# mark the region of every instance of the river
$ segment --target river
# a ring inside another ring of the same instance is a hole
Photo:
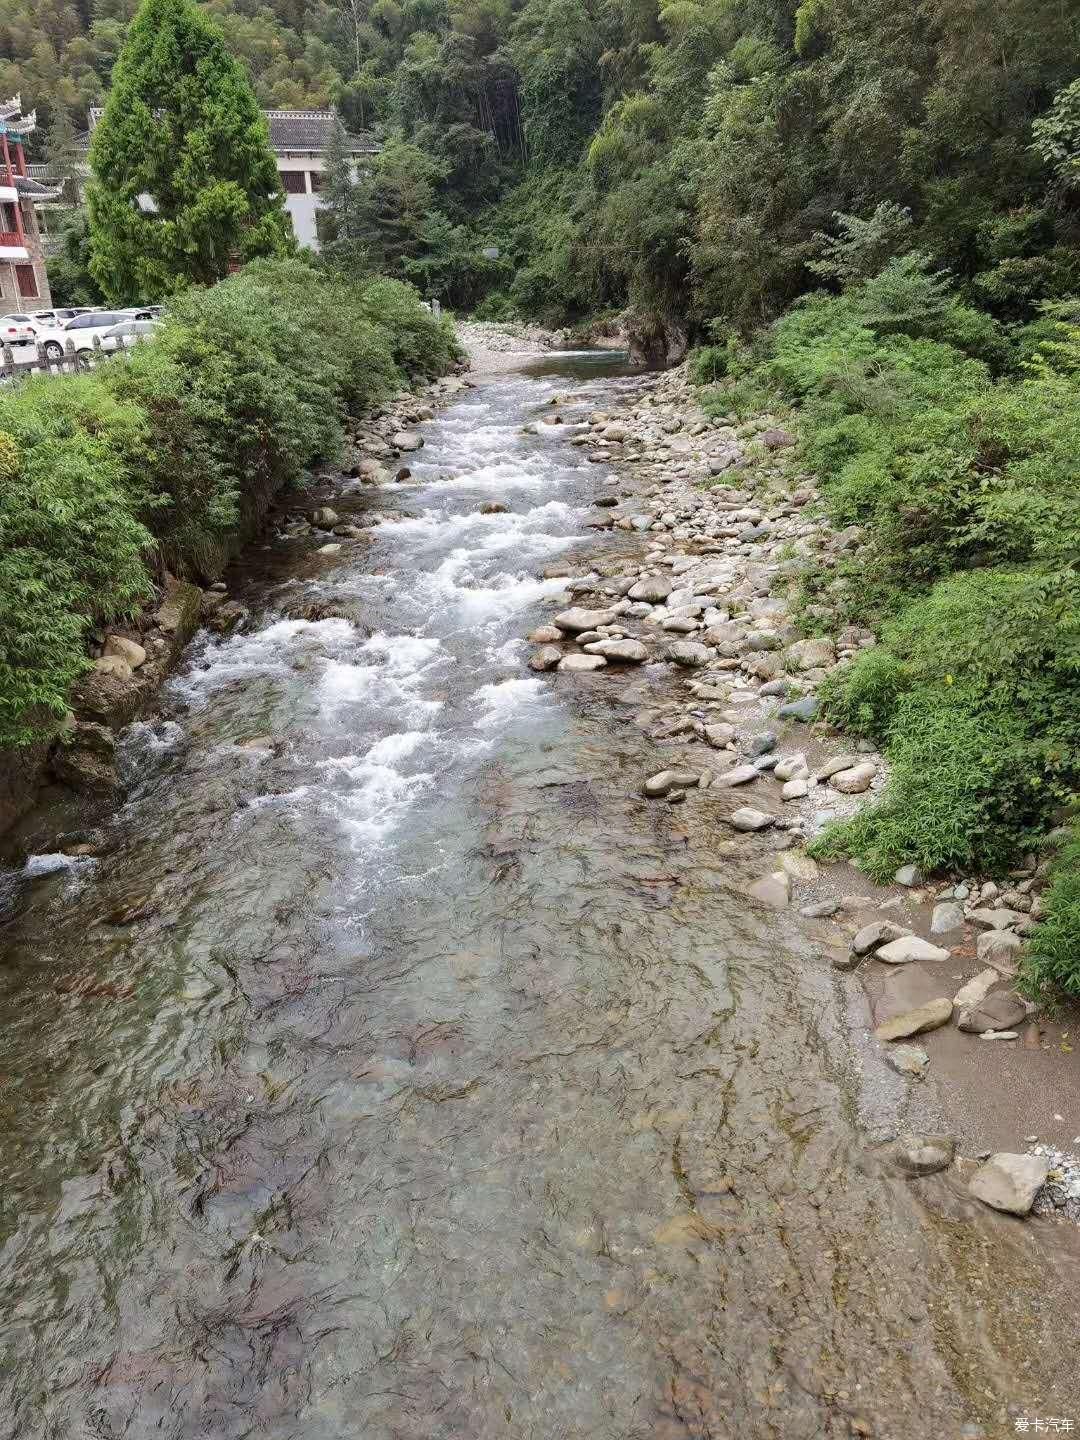
[[[469,390],[430,423],[409,485],[348,495],[337,508],[386,510],[374,544],[322,560],[295,543],[255,552],[231,588],[256,611],[248,633],[195,643],[155,717],[126,736],[126,803],[106,821],[94,858],[32,861],[7,924],[0,994],[0,1269],[4,1290],[0,1433],[7,1440],[223,1437],[301,1440],[713,1440],[717,1437],[952,1436],[1005,1433],[1007,1401],[1058,1414],[1075,1380],[1037,1224],[978,1215],[939,1178],[914,1185],[889,1172],[866,1129],[848,992],[789,918],[765,915],[745,898],[748,870],[688,808],[646,804],[639,787],[655,753],[627,718],[652,679],[531,675],[522,638],[563,583],[536,578],[547,563],[632,540],[587,538],[582,525],[601,473],[567,443],[575,421],[640,384],[608,356],[552,361]],[[558,396],[565,427],[522,433]]]

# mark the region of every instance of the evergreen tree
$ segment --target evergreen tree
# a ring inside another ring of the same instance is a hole
[[[293,245],[266,126],[243,66],[230,55],[220,31],[191,0],[142,0],[115,68],[105,113],[93,135],[90,155],[92,178],[88,193],[93,275],[113,303],[157,299],[193,283],[211,283],[225,276],[232,262],[287,252]]]
[[[369,270],[372,244],[372,215],[373,203],[371,180],[366,176],[356,176],[345,129],[339,114],[335,111],[327,141],[322,198],[323,204],[318,216],[322,258],[336,268],[359,275]]]

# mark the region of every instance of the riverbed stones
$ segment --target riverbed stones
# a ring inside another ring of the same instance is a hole
[[[115,635],[108,635],[105,641],[103,652],[105,656],[118,656],[125,660],[133,671],[146,663],[147,651],[141,644],[126,637]]]
[[[790,901],[790,878],[784,871],[779,870],[751,884],[748,893],[755,900],[769,908],[780,910],[786,909]]]
[[[657,576],[647,576],[636,582],[630,589],[628,593],[630,599],[634,601],[645,601],[651,604],[656,604],[664,602],[673,591],[673,583],[665,577]]]
[[[861,928],[853,938],[851,946],[852,953],[861,957],[876,951],[882,946],[910,936],[910,931],[888,920],[878,920],[869,923]]]
[[[723,749],[734,742],[737,732],[734,725],[724,722],[715,722],[704,726],[704,737],[707,743],[714,748]]]
[[[119,680],[130,680],[133,676],[133,668],[126,658],[118,654],[106,654],[97,659],[94,663],[94,669],[98,674],[106,675]]]
[[[973,1175],[968,1185],[969,1193],[990,1207],[1012,1214],[1023,1216],[1030,1212],[1038,1191],[1045,1182],[1050,1169],[1050,1161],[1043,1156],[1022,1154],[997,1153],[990,1156]]]
[[[330,507],[321,507],[312,513],[312,523],[317,529],[332,530],[340,521],[340,515]]]
[[[948,1135],[912,1133],[908,1132],[898,1136],[892,1151],[894,1161],[904,1174],[914,1177],[926,1176],[948,1168],[952,1164],[956,1150],[956,1140]]]
[[[991,994],[974,1006],[961,1012],[957,1021],[959,1030],[980,1035],[984,1032],[1010,1030],[1027,1020],[1027,1009],[1023,1001],[1012,992],[1000,991]]]
[[[717,777],[716,784],[720,786],[729,788],[738,787],[753,782],[759,778],[760,772],[755,766],[748,764],[736,766]]]
[[[741,832],[753,833],[772,827],[776,822],[776,817],[767,813],[748,806],[737,808],[728,818],[728,823],[735,829]]]
[[[572,607],[554,616],[554,624],[562,631],[574,634],[586,632],[614,623],[617,618],[616,612],[611,609],[589,609],[581,607]]]
[[[891,941],[877,950],[876,957],[886,963],[895,965],[911,963],[917,961],[942,961],[950,959],[951,952],[913,935],[909,934]]]
[[[796,641],[784,651],[785,668],[803,671],[831,666],[836,661],[836,651],[833,642],[826,638],[813,637]]]
[[[954,901],[947,901],[935,905],[930,924],[930,934],[947,934],[962,927],[964,922],[964,915],[962,906]]]
[[[564,632],[554,625],[542,625],[537,627],[529,634],[528,638],[533,644],[544,645],[556,644],[564,639]]]
[[[710,658],[710,651],[702,644],[690,641],[680,641],[672,644],[668,649],[668,657],[675,663],[686,668],[699,668],[707,663]]]
[[[557,668],[559,672],[577,672],[582,673],[598,670],[606,667],[608,662],[603,655],[571,654],[562,657],[558,663]]]
[[[623,663],[640,664],[647,660],[649,653],[644,644],[633,638],[605,639],[584,646],[588,653],[604,656],[608,661]]]
[[[424,439],[417,431],[404,430],[395,433],[391,439],[392,446],[399,451],[410,452],[415,451],[423,447]]]
[[[646,779],[642,788],[646,796],[654,798],[665,796],[673,789],[698,785],[699,775],[697,771],[669,769],[660,772]]]
[[[854,754],[843,754],[824,761],[815,772],[815,778],[819,783],[823,783],[840,773],[858,766],[861,762],[859,756]]]
[[[530,668],[539,672],[546,672],[558,666],[563,657],[562,651],[554,645],[544,645],[533,652],[528,661]]]
[[[876,1027],[874,1033],[879,1040],[886,1041],[902,1039],[938,1028],[950,1021],[953,1010],[953,1001],[947,997],[939,997],[883,1022]]]
[[[857,794],[866,791],[870,786],[876,774],[876,766],[869,762],[863,762],[834,774],[828,783],[841,794]]]
[[[792,719],[802,723],[810,723],[815,719],[820,708],[820,703],[815,696],[805,696],[782,705],[777,712],[780,719]]]
[[[895,1072],[919,1080],[924,1078],[929,1066],[929,1056],[925,1050],[918,1046],[901,1043],[891,1047],[886,1053],[886,1061]]]
[[[786,803],[804,798],[809,794],[809,782],[803,778],[795,778],[784,783],[781,790],[781,797]]]
[[[964,984],[954,997],[954,1004],[959,1012],[974,1008],[982,1002],[1001,978],[996,969],[990,968],[982,971]]]
[[[782,757],[778,762],[774,772],[777,779],[783,782],[804,777],[808,772],[805,755],[800,752],[793,755]]]
[[[905,865],[898,868],[894,875],[894,882],[906,888],[913,888],[922,884],[924,878],[920,870],[914,865]]]
[[[976,952],[979,960],[984,961],[997,967],[1005,973],[1015,973],[1016,965],[1023,942],[1020,936],[1010,931],[993,930],[980,933],[976,940]]]

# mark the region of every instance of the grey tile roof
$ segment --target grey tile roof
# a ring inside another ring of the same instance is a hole
[[[271,145],[275,152],[318,153],[325,151],[333,113],[328,110],[298,110],[274,109],[264,111],[270,130]],[[369,133],[347,135],[350,153],[377,153],[381,147],[375,136]],[[88,148],[90,135],[103,114],[101,106],[89,110],[89,132],[78,137],[78,146],[82,149]]]

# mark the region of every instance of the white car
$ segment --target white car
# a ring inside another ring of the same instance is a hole
[[[30,312],[27,317],[34,325],[38,331],[46,327],[54,327],[70,319],[87,312],[88,307],[68,307]]]
[[[37,339],[37,330],[30,317],[26,315],[13,314],[0,317],[0,345],[8,344],[14,347],[35,343]]]
[[[140,339],[146,339],[154,335],[161,327],[160,322],[146,319],[126,318],[104,332],[101,338],[102,351],[106,351],[128,347]]]
[[[48,325],[40,328],[35,338],[42,342],[47,360],[54,362],[61,361],[66,353],[67,343],[70,339],[76,353],[93,350],[95,337],[101,340],[103,349],[111,349],[116,347],[115,338],[107,347],[104,342],[105,334],[116,326],[130,320],[131,316],[123,311],[91,311],[76,316],[57,325]]]

